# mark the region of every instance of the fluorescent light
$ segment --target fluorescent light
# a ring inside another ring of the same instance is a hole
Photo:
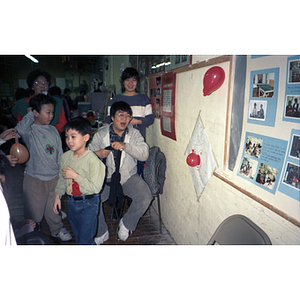
[[[155,69],[165,65],[166,66],[171,64],[171,62],[164,62],[162,63],[161,63],[151,67],[153,69]]]
[[[35,63],[39,63],[39,61],[37,59],[30,55],[25,55],[25,56]]]

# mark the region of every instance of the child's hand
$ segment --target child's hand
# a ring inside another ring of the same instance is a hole
[[[30,219],[27,219],[23,220],[24,224],[22,225],[29,224],[34,228],[36,227],[36,222]]]
[[[60,208],[61,210],[61,201],[59,195],[56,195],[54,202],[53,211],[58,215],[59,213]]]
[[[98,157],[103,159],[107,157],[111,151],[112,150],[99,149],[101,150],[95,151],[95,153]]]
[[[76,179],[76,178],[78,175],[78,173],[73,169],[68,166],[67,165],[67,169],[62,169],[63,177],[63,178],[68,179]]]

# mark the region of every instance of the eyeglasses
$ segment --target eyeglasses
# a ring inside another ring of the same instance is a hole
[[[34,85],[41,85],[46,86],[44,85],[49,85],[49,82],[44,82],[36,81],[35,80]]]
[[[116,116],[121,119],[121,118],[125,117],[126,118],[132,119],[132,116],[128,114],[124,113],[117,113]]]

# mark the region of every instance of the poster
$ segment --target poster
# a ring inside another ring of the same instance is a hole
[[[287,141],[269,137],[253,133],[246,132],[246,136],[243,150],[243,154],[238,171],[238,175],[269,192],[275,194],[281,173],[287,149]]]
[[[150,97],[149,97],[151,101],[153,112],[155,118],[160,118],[161,116],[161,95],[162,97],[161,88],[161,76],[153,76],[149,79],[150,93]]]
[[[268,69],[252,71],[250,77],[250,92],[249,96],[248,119],[248,123],[253,123],[255,124],[274,127],[275,123],[277,107],[278,95],[279,68],[274,68],[272,69]]]
[[[291,56],[293,57],[288,57],[287,62],[286,82],[285,97],[283,113],[283,121],[293,122],[300,123],[300,109],[299,105],[300,99],[300,56]]]
[[[300,201],[300,130],[292,129],[289,144],[288,152],[286,161],[283,170],[282,176],[278,190],[283,193],[295,199],[295,200]]]
[[[191,174],[194,186],[196,191],[197,197],[199,197],[203,191],[209,179],[216,168],[217,164],[213,155],[211,147],[205,133],[200,117],[199,116],[192,135],[185,153],[186,159],[193,149],[196,154],[200,155],[200,165],[193,167],[188,166]]]
[[[176,77],[176,73],[172,72],[166,73],[161,75],[160,79],[159,94],[161,96],[160,101],[161,126],[161,134],[176,141],[175,122],[175,99]]]

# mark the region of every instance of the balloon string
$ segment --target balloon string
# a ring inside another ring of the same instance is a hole
[[[17,143],[19,143],[18,132],[16,132],[15,141]]]

